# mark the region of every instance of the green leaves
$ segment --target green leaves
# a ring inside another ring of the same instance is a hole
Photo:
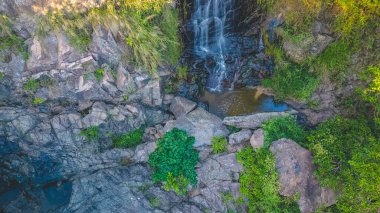
[[[194,137],[190,137],[186,132],[178,129],[173,129],[165,134],[164,138],[157,141],[157,148],[149,157],[148,163],[154,169],[153,178],[154,182],[164,182],[167,188],[171,188],[176,191],[180,192],[183,187],[184,183],[188,182],[194,185],[197,183],[197,175],[195,171],[195,166],[198,161],[198,152],[192,147],[195,141]]]
[[[376,212],[379,206],[380,196],[380,141],[373,136],[365,121],[357,120],[352,120],[340,117],[336,117],[320,125],[308,138],[311,144],[309,145],[314,156],[314,162],[317,166],[316,174],[322,185],[330,187],[342,193],[338,199],[337,208],[342,212]]]
[[[84,136],[86,139],[86,140],[90,142],[99,140],[100,136],[100,131],[98,126],[93,126],[86,129],[82,130],[81,129],[80,135]]]
[[[213,154],[217,154],[222,153],[227,151],[227,147],[228,143],[227,139],[223,136],[214,136],[211,140],[212,150],[213,148]]]
[[[136,146],[142,143],[143,139],[144,130],[143,128],[139,128],[139,129],[134,130],[126,134],[118,135],[112,137],[112,141],[113,147],[118,148],[131,148]]]
[[[264,147],[269,148],[272,142],[273,142],[282,138],[292,139],[293,140],[299,143],[303,143],[306,139],[306,133],[304,129],[300,126],[297,124],[296,119],[294,116],[281,116],[283,117],[278,117],[270,120],[264,123],[262,127],[263,127],[264,133]]]

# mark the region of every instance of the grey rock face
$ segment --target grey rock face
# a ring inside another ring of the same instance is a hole
[[[285,139],[280,139],[270,145],[270,150],[276,158],[276,168],[279,173],[281,186],[280,191],[281,196],[293,197],[297,192],[300,193],[300,198],[298,202],[301,212],[314,212],[319,207],[332,205],[336,203],[336,193],[329,189],[321,187],[313,174],[315,168],[312,162],[312,157],[310,152],[291,140]]]
[[[251,130],[245,129],[239,132],[235,133],[234,133],[229,136],[229,143],[234,145],[246,142],[250,139],[252,134]]]
[[[196,142],[193,146],[198,147],[206,145],[211,145],[211,141],[212,137],[221,135],[226,136],[228,133],[228,129],[222,124],[222,120],[216,116],[200,108],[198,108],[186,115],[180,117],[176,120],[174,120],[167,122],[164,128],[164,132],[170,131],[171,129],[176,128],[184,130],[189,134],[195,137]]]
[[[291,112],[278,112],[260,113],[244,116],[236,116],[228,117],[224,118],[223,123],[223,124],[233,126],[238,128],[255,129],[259,128],[264,122],[270,119],[275,117],[287,115],[292,113],[296,113],[293,111],[289,111]]]
[[[176,118],[179,118],[180,116],[188,114],[190,112],[197,107],[197,104],[185,98],[181,97],[175,97],[172,101],[172,102],[170,106],[170,111],[174,114]]]

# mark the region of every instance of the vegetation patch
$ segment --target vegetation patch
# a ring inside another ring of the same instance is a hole
[[[80,135],[85,137],[87,141],[91,142],[94,141],[98,141],[100,138],[100,130],[98,126],[92,126],[88,128],[87,129],[81,130]]]
[[[287,116],[283,116],[274,118],[264,123],[262,127],[264,131],[264,147],[268,149],[272,142],[276,141],[283,138],[291,139],[299,143],[304,143],[306,140],[307,133],[306,132],[302,127],[297,124],[296,117],[294,116],[289,115]]]
[[[98,80],[96,81],[101,81],[104,77],[105,73],[103,69],[99,68],[100,69],[95,70],[94,74],[96,79]]]
[[[135,130],[134,130],[126,134],[118,135],[112,137],[112,141],[113,147],[118,148],[131,148],[136,146],[142,143],[143,141],[144,128],[140,128]]]
[[[211,142],[212,147],[213,151],[213,154],[217,154],[222,153],[227,151],[227,148],[228,142],[226,137],[222,135],[223,136],[216,136],[212,137]]]
[[[244,171],[240,177],[240,191],[247,200],[247,204],[250,212],[300,212],[300,211],[296,202],[290,199],[285,198],[279,195],[279,178],[275,166],[275,159],[267,148],[258,149],[257,151],[250,147],[239,152],[237,158],[239,163],[243,165]]]
[[[380,125],[380,64],[376,66],[371,66],[366,69],[360,76],[362,80],[366,83],[367,87],[364,89],[358,89],[358,92],[363,100],[371,105],[371,111],[372,111],[371,115],[373,115],[375,122]]]
[[[91,40],[93,29],[97,26],[101,26],[115,34],[120,32],[120,38],[124,40],[127,47],[124,52],[132,57],[132,62],[147,69],[151,74],[155,74],[157,67],[164,64],[176,64],[180,56],[181,48],[178,32],[179,21],[177,11],[171,7],[169,1],[160,0],[156,1],[146,0],[141,1],[105,0],[99,7],[89,8],[86,10],[79,9],[78,3],[72,2],[67,2],[63,8],[58,5],[49,5],[45,8],[41,8],[41,13],[38,31],[39,36],[45,36],[50,30],[66,32],[69,38],[69,44],[81,51],[85,51]]]
[[[152,177],[155,182],[160,182],[164,183],[164,188],[167,190],[173,190],[179,194],[185,194],[188,184],[196,185],[197,181],[197,175],[195,170],[195,166],[198,161],[198,152],[192,147],[195,142],[195,138],[188,135],[184,130],[174,129],[165,134],[163,138],[158,140],[156,149],[149,157],[149,165],[153,168],[154,172]]]
[[[7,16],[3,15],[0,15],[0,51],[7,50],[11,50],[12,52],[22,54],[25,60],[28,59],[29,55],[28,54],[27,47],[24,42],[24,39],[16,35],[14,31],[12,29],[12,24],[10,20]]]
[[[341,193],[336,204],[336,208],[341,212],[375,212],[379,210],[380,192],[379,190],[380,186],[380,141],[374,137],[371,129],[364,120],[352,120],[340,117],[337,117],[322,124],[308,137],[310,145],[309,145],[314,157],[314,162],[317,166],[316,175],[323,186],[331,187]]]
[[[264,82],[264,86],[273,88],[276,94],[276,98],[280,100],[287,98],[294,98],[298,100],[307,100],[315,90],[319,84],[319,80],[315,76],[302,66],[293,64],[282,67],[276,66],[275,72],[273,78],[269,79]]]
[[[35,98],[34,97],[33,104],[36,106],[43,104],[45,101],[43,98],[39,97]]]
[[[26,91],[32,92],[36,92],[41,86],[39,81],[37,79],[33,79],[31,78],[23,85],[23,89]]]

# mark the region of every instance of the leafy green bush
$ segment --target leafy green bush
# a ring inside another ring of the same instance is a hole
[[[96,81],[101,81],[103,79],[104,75],[105,74],[103,69],[99,68],[100,69],[95,70],[94,74],[96,79],[98,80]]]
[[[125,134],[114,136],[112,138],[113,147],[118,148],[131,148],[136,146],[142,143],[143,139],[144,130],[143,128],[139,128],[139,129],[134,130],[126,134]]]
[[[0,72],[0,81],[2,81],[4,79],[5,75],[3,72]]]
[[[44,103],[45,101],[43,98],[39,97],[35,98],[34,97],[33,104],[36,106]]]
[[[182,175],[178,177],[174,177],[172,173],[169,173],[163,187],[167,191],[173,190],[176,193],[180,195],[185,195],[187,191],[187,188],[190,183],[189,180]]]
[[[299,143],[301,143],[305,142],[307,134],[303,128],[297,124],[296,119],[294,116],[283,116],[274,118],[264,123],[262,127],[264,131],[264,147],[268,148],[271,144],[273,142],[282,138],[292,139],[293,140]]]
[[[23,88],[25,91],[36,92],[41,86],[40,87],[40,82],[38,80],[30,78],[23,86]]]
[[[319,81],[314,75],[310,73],[305,69],[300,66],[296,65],[290,65],[281,67],[276,66],[274,76],[270,80],[266,82],[266,86],[273,88],[276,93],[276,98],[280,100],[287,98],[294,98],[298,100],[304,100],[308,99],[317,87],[319,85]]]
[[[227,151],[227,147],[228,143],[227,139],[223,136],[213,136],[211,140],[212,150],[213,148],[213,154],[217,154],[222,153]]]
[[[373,110],[372,114],[374,118],[376,123],[380,124],[380,64],[376,66],[371,66],[366,69],[361,75],[361,80],[362,80],[368,85],[364,90],[358,89],[360,95],[363,100],[371,104]]]
[[[240,191],[248,200],[248,204],[249,212],[300,212],[297,204],[293,201],[284,198],[279,195],[279,178],[275,166],[275,160],[269,150],[265,148],[257,150],[256,151],[252,148],[247,148],[238,153],[237,158],[239,163],[243,164],[244,171],[240,177]]]
[[[198,161],[198,152],[193,147],[195,140],[195,138],[188,135],[184,130],[174,129],[165,134],[163,138],[158,140],[156,149],[149,157],[149,165],[153,168],[154,172],[152,177],[155,182],[164,182],[166,189],[172,189],[180,193],[182,193],[187,182],[193,185],[197,184],[197,175],[195,170],[195,166]]]
[[[87,129],[81,130],[80,135],[85,137],[87,141],[89,141],[90,142],[99,140],[100,136],[100,130],[98,126],[92,126],[88,128]]]
[[[323,186],[331,187],[341,193],[338,199],[337,207],[340,212],[375,212],[379,210],[380,198],[380,141],[373,136],[371,130],[367,125],[365,121],[359,120],[352,120],[340,117],[337,117],[322,124],[309,136],[310,148],[314,156],[314,162],[317,166],[316,175]]]

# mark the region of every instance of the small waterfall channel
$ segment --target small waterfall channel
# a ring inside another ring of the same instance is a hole
[[[222,81],[227,78],[227,67],[225,61],[227,54],[227,46],[230,41],[229,40],[228,35],[231,31],[234,18],[234,0],[195,0],[194,5],[194,12],[192,18],[192,22],[194,33],[194,54],[198,57],[212,62],[206,63],[205,67],[209,74],[207,82],[207,88],[212,91],[222,91]]]

